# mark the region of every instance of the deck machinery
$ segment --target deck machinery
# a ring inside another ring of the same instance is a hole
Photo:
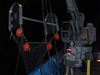
[[[68,8],[67,10],[70,15],[71,15],[72,19],[69,21],[64,21],[62,24],[61,34],[61,38],[65,45],[64,48],[65,51],[67,47],[67,43],[70,43],[70,41],[74,41],[75,45],[77,49],[77,60],[76,67],[78,67],[82,66],[82,60],[86,59],[85,58],[85,54],[87,54],[87,51],[90,56],[91,56],[92,47],[90,46],[86,46],[87,43],[89,45],[96,41],[96,29],[93,24],[94,23],[87,23],[87,25],[84,25],[85,16],[84,13],[80,13],[77,7],[77,5],[75,1],[76,0],[66,0],[67,8]]]
[[[67,43],[71,43],[69,42],[74,41],[76,49],[77,49],[77,58],[75,66],[77,67],[81,67],[82,65],[82,61],[86,59],[84,58],[88,55],[87,59],[89,59],[93,60],[89,57],[91,57],[92,53],[91,54],[92,48],[91,46],[86,46],[87,43],[89,45],[96,41],[96,29],[93,24],[94,23],[88,23],[85,25],[84,26],[85,15],[82,13],[80,13],[77,7],[77,5],[75,1],[76,0],[66,0],[66,4],[68,9],[67,10],[70,15],[71,15],[72,19],[70,21],[66,21],[62,22],[61,35],[61,39],[64,43],[64,50],[65,52],[67,47],[68,47]],[[30,49],[29,52],[24,52],[21,46],[22,46],[23,42],[22,41],[26,41],[27,43],[27,40],[24,40],[24,35],[21,35],[23,36],[20,39],[14,35],[13,35],[12,30],[18,27],[21,27],[23,23],[23,20],[25,20],[41,23],[45,23],[46,26],[54,26],[55,28],[55,34],[58,30],[59,32],[58,22],[57,18],[55,14],[52,14],[53,20],[54,23],[51,22],[50,17],[51,19],[50,14],[47,15],[45,19],[45,21],[42,21],[38,20],[25,17],[23,17],[22,12],[22,5],[18,3],[14,3],[10,9],[9,14],[9,30],[11,33],[11,37],[12,35],[14,40],[15,40],[18,46],[20,46],[19,49],[19,51],[20,49],[25,63],[25,65],[27,69],[28,67],[27,72],[31,74],[28,75],[41,75],[40,73],[41,71],[39,70],[44,70],[40,67],[32,72],[33,68],[33,66],[37,67],[39,66],[32,63],[33,61],[34,63],[34,59],[31,56],[32,53]],[[45,71],[50,65],[47,64],[51,62],[46,62],[45,64],[44,62],[45,66],[43,66],[41,66],[45,68]],[[42,55],[42,54],[47,52],[45,51],[43,52],[42,52],[40,57],[44,57],[46,55]],[[47,35],[49,31],[51,31],[50,29],[48,32],[48,28],[46,28],[46,35]],[[33,65],[30,65],[28,61],[27,60],[31,61],[31,64],[33,64]],[[50,75],[48,72],[46,75]],[[41,59],[41,62],[39,62],[40,65],[42,61]],[[59,74],[53,74],[56,75],[61,75]],[[43,42],[44,44],[46,46],[45,42]],[[41,49],[42,47],[42,46],[41,44]],[[44,47],[45,48],[46,50],[46,47]],[[47,70],[49,71],[48,68]],[[22,38],[22,40],[21,42],[21,40]],[[48,67],[45,67],[47,66],[48,66]],[[34,54],[33,55],[34,57]],[[30,73],[31,72],[33,73]]]

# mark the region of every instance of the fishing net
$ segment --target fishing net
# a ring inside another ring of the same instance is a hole
[[[46,36],[45,36],[47,40],[48,41],[44,40],[42,41],[44,42],[29,42],[26,38],[24,34],[22,32],[22,34],[19,38],[16,34],[16,30],[19,28],[21,28],[23,31],[22,22],[23,24],[22,17],[22,8],[19,3],[14,3],[11,8],[9,12],[9,30],[11,33],[11,35],[15,42],[16,42],[19,49],[19,53],[20,52],[24,62],[26,69],[27,73],[30,73],[31,72],[42,63],[44,59],[47,52],[47,43],[52,41],[54,37],[50,35],[54,33],[53,32],[55,33],[59,30],[58,25],[57,18],[53,13],[52,16],[53,17],[50,17],[51,14],[48,14],[45,19],[45,30]],[[24,46],[25,43],[29,43],[30,46],[28,51],[25,51],[23,46]],[[52,21],[51,23],[51,18],[54,18],[52,20]],[[54,30],[53,28],[54,26]]]
[[[27,42],[25,39],[24,33],[20,38],[13,34],[13,38],[16,42],[17,44],[22,57],[27,71],[29,74],[31,72],[42,63],[43,60],[47,51],[46,44],[46,42],[45,41],[41,42],[34,42],[30,43],[29,41],[30,46],[29,51],[24,51],[23,45]]]

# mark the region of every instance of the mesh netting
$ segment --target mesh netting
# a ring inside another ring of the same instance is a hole
[[[19,5],[18,3],[14,3],[11,8],[10,10],[9,17],[9,31],[11,31],[11,34],[14,40],[17,44],[18,47],[23,59],[26,69],[27,73],[30,73],[31,72],[42,63],[47,52],[47,48],[46,41],[40,42],[28,42],[26,39],[23,33],[21,36],[22,37],[19,37],[15,35],[16,33],[17,28],[19,27],[23,29],[21,26],[19,20],[20,22],[20,20],[19,16],[23,14],[19,13],[20,9],[19,11]],[[53,40],[55,32],[56,34],[59,29],[58,27],[58,23],[57,18],[54,14],[50,15],[52,14],[48,14],[45,19],[45,27],[46,31],[45,29],[46,37],[45,35],[47,42],[51,42]],[[24,48],[23,47],[26,42],[30,43],[29,44],[30,46],[29,51],[24,51]]]
[[[20,39],[19,37],[18,37],[14,34],[13,33],[13,37],[17,44],[19,48],[19,50],[21,53],[25,66],[28,73],[32,72],[33,70],[41,64],[44,58],[47,51],[46,44],[46,42],[45,41],[41,42],[32,42],[30,43],[29,41],[30,47],[29,51],[24,51],[23,46],[27,41],[26,40],[23,34]]]

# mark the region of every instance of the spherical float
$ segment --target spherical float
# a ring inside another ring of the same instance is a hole
[[[23,32],[22,28],[18,28],[16,31],[16,36],[21,37],[21,36],[23,33]]]
[[[29,43],[25,43],[23,47],[24,49],[24,51],[28,51],[30,47],[30,44]]]
[[[59,40],[60,37],[58,33],[56,33],[55,36],[54,36],[56,40]]]
[[[52,48],[52,44],[50,43],[49,42],[47,46],[48,50],[51,50]]]

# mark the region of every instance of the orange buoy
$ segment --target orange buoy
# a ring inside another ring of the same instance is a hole
[[[56,33],[55,36],[54,36],[56,40],[59,40],[60,37],[58,33]]]
[[[52,48],[52,44],[50,43],[49,42],[47,46],[48,50],[51,50]]]
[[[16,32],[16,36],[21,37],[21,36],[23,32],[22,28],[18,28]]]
[[[24,51],[28,51],[30,47],[30,44],[29,43],[25,43],[23,47],[24,49]]]

